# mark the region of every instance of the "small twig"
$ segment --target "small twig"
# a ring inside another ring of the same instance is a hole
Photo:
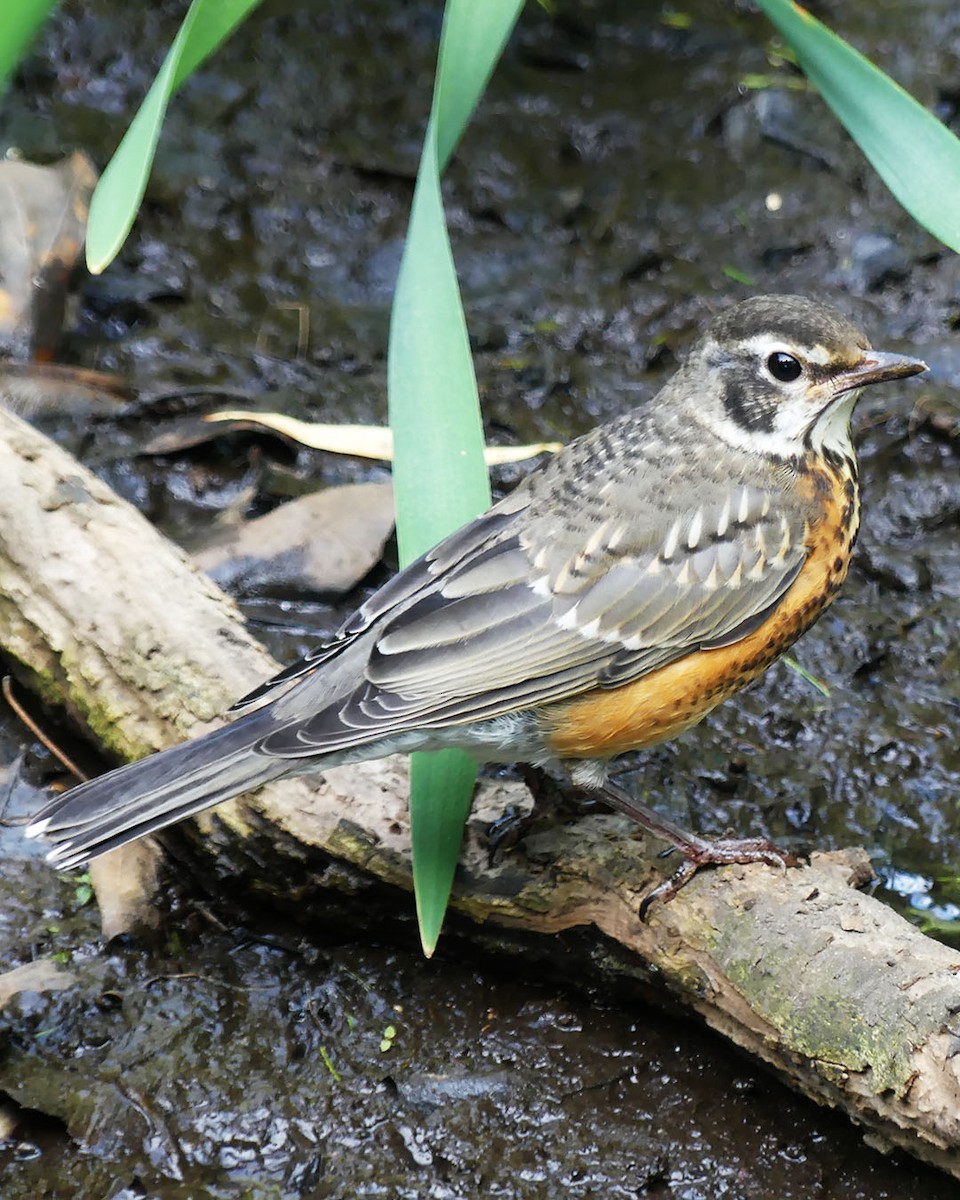
[[[270,991],[275,988],[275,984],[263,984],[237,985],[216,977],[195,972],[181,972],[153,976],[144,982],[143,987],[145,989],[161,983],[186,981],[194,981],[242,994]]]
[[[298,313],[298,327],[296,361],[303,361],[309,342],[310,332],[310,310],[308,305],[302,302],[293,301],[277,303],[274,307],[280,310],[291,310]],[[269,353],[267,347],[266,317],[258,330],[255,342],[255,353]]]
[[[86,782],[89,778],[42,730],[14,696],[12,688],[12,680],[9,675],[3,677],[0,687],[4,698],[9,706],[22,723],[54,756],[61,764],[81,782]]]

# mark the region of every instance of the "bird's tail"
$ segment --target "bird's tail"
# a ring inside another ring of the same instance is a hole
[[[267,711],[255,712],[205,736],[119,768],[69,791],[47,805],[26,829],[27,837],[42,836],[54,845],[47,858],[58,867],[71,867],[284,774],[291,762],[261,753],[256,748],[261,739],[278,726]]]

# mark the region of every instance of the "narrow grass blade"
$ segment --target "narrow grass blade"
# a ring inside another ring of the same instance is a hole
[[[467,332],[442,205],[440,174],[485,86],[519,12],[523,0],[447,0],[432,109],[422,155],[392,313],[388,366],[390,418],[395,448],[394,477],[401,562],[409,561],[490,504],[489,484],[483,458],[482,426]],[[436,946],[450,890],[475,777],[473,763],[457,751],[413,758],[410,801],[414,881],[422,944],[428,957]]]
[[[831,691],[828,685],[822,680],[815,676],[799,663],[796,659],[789,655],[783,655],[783,662],[825,697],[829,699],[831,696]]]
[[[784,0],[757,0],[762,9],[794,51],[802,68],[861,149],[900,204],[926,229],[952,249],[960,252],[960,142],[947,128],[882,71],[797,4]]]
[[[119,252],[132,226],[145,191],[169,100],[179,87],[226,38],[261,0],[194,0],[148,93],[101,178],[91,200],[86,243],[87,265],[93,275],[102,272]]]

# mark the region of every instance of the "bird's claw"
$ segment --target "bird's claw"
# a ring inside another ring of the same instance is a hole
[[[496,865],[503,851],[516,845],[525,835],[533,822],[534,811],[525,811],[513,804],[509,804],[501,815],[489,823],[486,830],[487,846],[487,865],[490,870]]]
[[[740,839],[726,837],[712,841],[697,839],[696,843],[679,847],[684,859],[677,871],[667,879],[647,891],[641,900],[638,911],[641,920],[645,920],[651,906],[657,899],[668,903],[702,867],[712,865],[745,864],[759,862],[778,868],[783,874],[787,868],[801,865],[801,858],[764,838]]]

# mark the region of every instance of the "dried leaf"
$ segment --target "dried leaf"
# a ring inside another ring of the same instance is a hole
[[[39,993],[61,990],[71,987],[76,983],[77,977],[48,958],[41,958],[0,974],[0,1010],[17,994],[28,991]]]
[[[229,424],[221,428],[212,427],[201,416],[188,416],[165,422],[162,429],[135,451],[136,455],[151,456],[162,456],[176,454],[211,442],[222,433],[228,433],[248,427],[241,423]]]
[[[393,440],[391,430],[386,427],[360,425],[311,423],[277,413],[264,413],[242,410],[231,410],[208,414],[204,419],[209,422],[232,422],[235,428],[267,428],[313,449],[383,461],[393,461]],[[519,446],[485,447],[485,461],[489,467],[526,460],[542,453],[554,453],[561,448],[562,442],[544,442]]]
[[[112,415],[124,406],[130,398],[129,388],[120,378],[109,374],[60,364],[1,362],[0,367],[0,405],[29,421],[37,423],[48,417],[86,418]]]

